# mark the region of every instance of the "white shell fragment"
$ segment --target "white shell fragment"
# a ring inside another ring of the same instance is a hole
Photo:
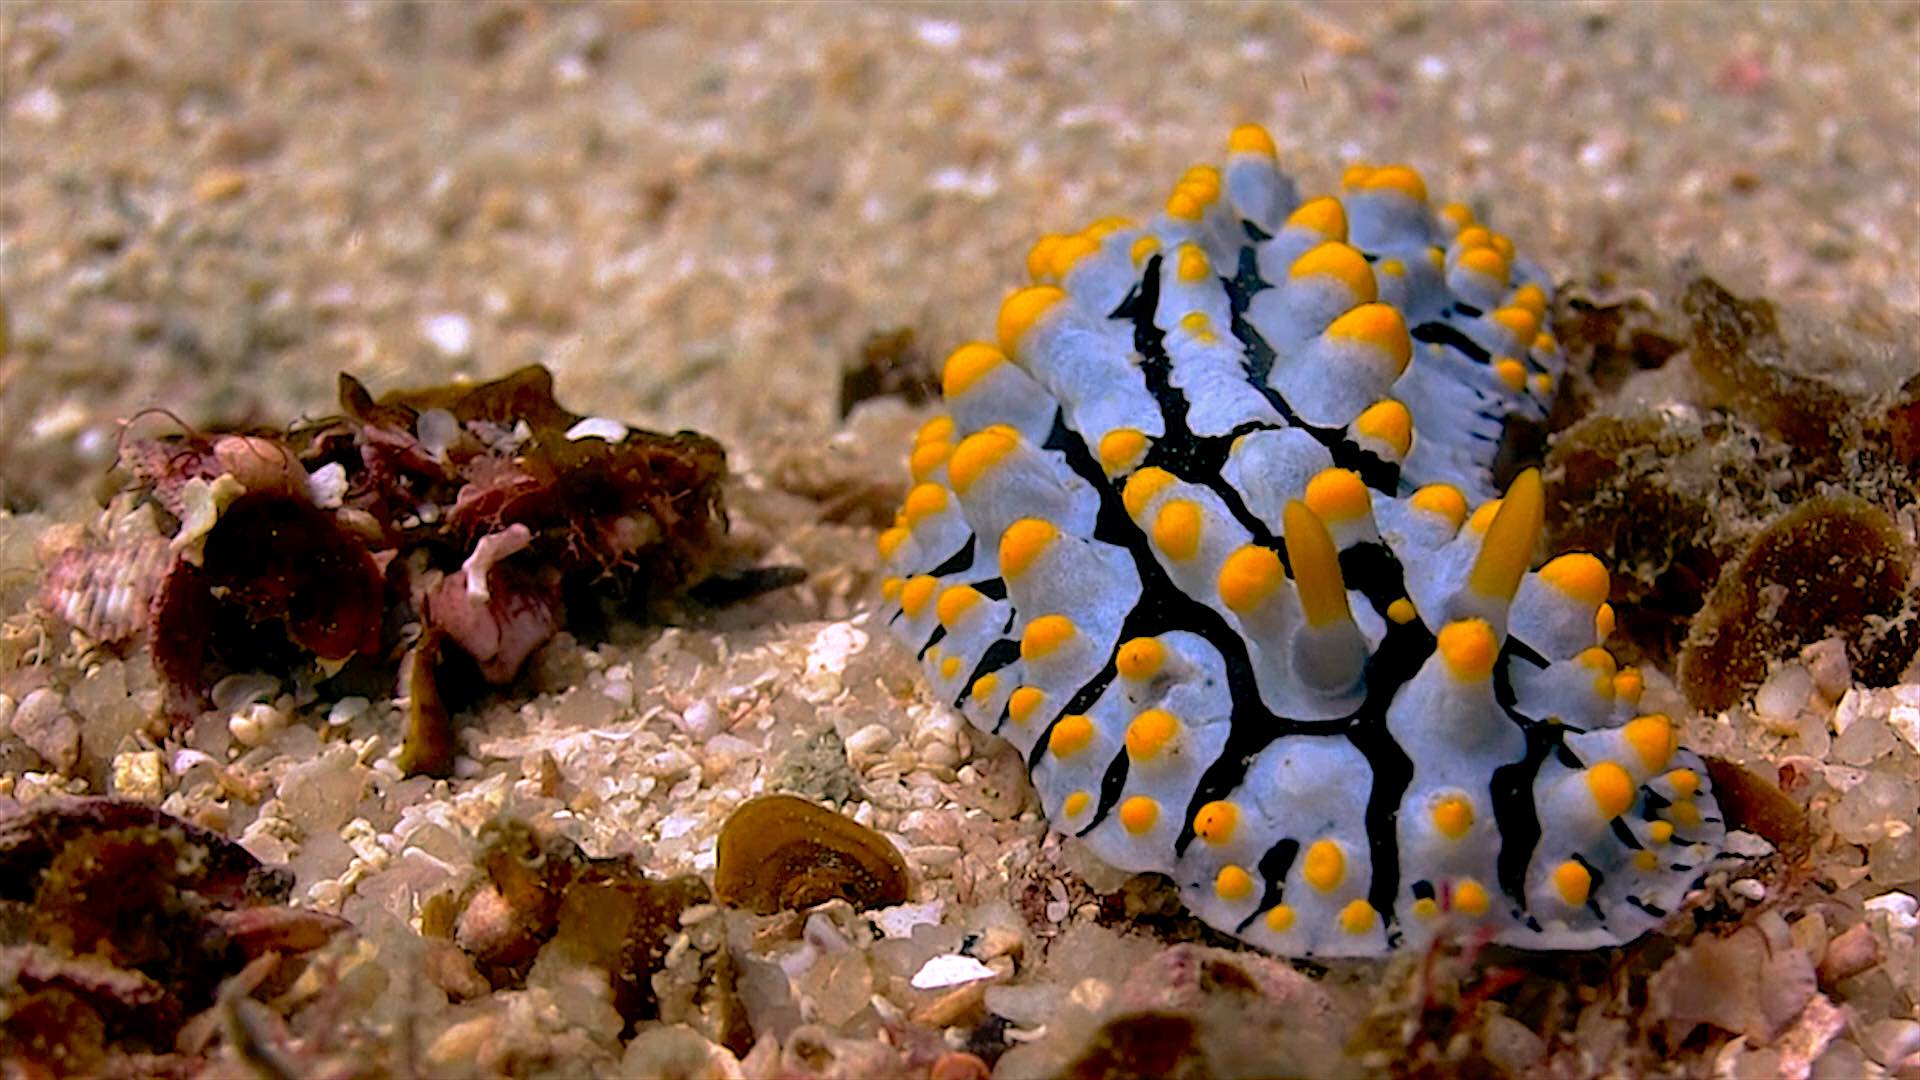
[[[997,977],[999,973],[973,957],[957,954],[943,954],[932,957],[911,977],[910,984],[917,989],[939,989]]]
[[[1544,528],[1544,484],[1530,469],[1499,493],[1490,469],[1511,424],[1544,418],[1565,359],[1545,324],[1551,282],[1463,205],[1430,205],[1423,179],[1406,166],[1350,167],[1337,195],[1301,200],[1260,127],[1235,130],[1224,166],[1195,165],[1149,222],[1106,218],[1075,234],[1042,237],[1027,259],[1034,283],[1006,299],[993,341],[961,345],[942,371],[946,411],[920,429],[908,459],[914,484],[878,546],[886,569],[880,617],[921,662],[936,696],[1022,752],[1048,818],[1115,868],[1169,874],[1197,916],[1262,948],[1289,955],[1369,956],[1458,932],[1541,950],[1591,948],[1630,940],[1661,923],[1723,850],[1724,826],[1700,758],[1679,747],[1671,720],[1638,711],[1641,677],[1608,653],[1610,572],[1591,554],[1563,554],[1535,567]]]
[[[588,417],[577,422],[565,432],[565,438],[572,442],[595,437],[611,443],[619,443],[627,437],[629,430],[625,424],[615,419],[599,417]]]

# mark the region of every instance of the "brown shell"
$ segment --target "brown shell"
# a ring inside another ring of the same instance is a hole
[[[763,914],[802,909],[835,898],[844,898],[861,910],[906,902],[910,895],[910,877],[903,857],[884,836],[844,816],[796,796],[772,795],[751,800],[734,811],[718,836],[715,894],[722,903]]]

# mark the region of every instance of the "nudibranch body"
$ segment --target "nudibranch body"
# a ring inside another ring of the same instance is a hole
[[[1510,418],[1543,416],[1564,358],[1544,326],[1550,283],[1462,205],[1431,208],[1422,177],[1404,166],[1349,168],[1339,195],[1301,201],[1262,128],[1234,130],[1225,166],[1191,168],[1149,224],[1106,218],[1073,235],[1042,237],[1027,260],[1034,282],[1003,303],[995,342],[962,345],[943,368],[946,413],[921,428],[909,459],[914,485],[879,546],[888,569],[883,617],[921,661],[937,694],[1023,752],[1048,818],[1118,868],[1169,874],[1196,915],[1259,946],[1287,955],[1362,956],[1427,941],[1443,927],[1479,927],[1498,942],[1543,949],[1587,948],[1630,940],[1663,920],[1722,847],[1724,828],[1699,759],[1679,747],[1667,716],[1638,714],[1640,679],[1602,647],[1612,627],[1607,568],[1589,554],[1563,554],[1533,569],[1545,506],[1539,473],[1525,471],[1497,498],[1489,468]]]

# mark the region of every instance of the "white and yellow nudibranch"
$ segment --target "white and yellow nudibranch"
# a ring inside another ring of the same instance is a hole
[[[1339,194],[1301,201],[1262,128],[1234,130],[1224,165],[1191,168],[1150,222],[1103,219],[1077,234],[1043,237],[1026,260],[1033,282],[1004,301],[994,340],[961,345],[942,374],[946,413],[922,427],[909,459],[915,484],[879,547],[887,568],[883,616],[921,660],[938,695],[1024,752],[1048,818],[1118,868],[1170,874],[1198,916],[1263,948],[1299,956],[1372,955],[1466,928],[1514,946],[1563,950],[1624,942],[1659,924],[1723,848],[1724,827],[1699,759],[1676,745],[1668,717],[1637,714],[1638,676],[1607,652],[1609,570],[1589,554],[1564,554],[1534,568],[1545,520],[1541,477],[1530,469],[1496,493],[1489,470],[1510,419],[1543,417],[1564,360],[1545,324],[1551,284],[1463,205],[1431,206],[1423,178],[1405,166],[1349,168]]]

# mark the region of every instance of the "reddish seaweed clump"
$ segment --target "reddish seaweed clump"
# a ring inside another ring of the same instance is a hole
[[[48,565],[40,603],[97,642],[112,645],[145,634],[175,723],[189,722],[208,702],[208,690],[221,672],[288,671],[308,663],[322,679],[353,663],[361,677],[402,660],[402,690],[412,704],[406,766],[437,775],[451,768],[453,744],[442,683],[450,689],[510,683],[530,655],[565,625],[585,633],[604,621],[609,607],[634,609],[702,583],[715,573],[726,522],[721,495],[727,460],[719,444],[698,433],[659,434],[573,413],[554,401],[551,373],[534,365],[487,383],[395,392],[376,399],[352,376],[340,376],[340,415],[277,432],[126,437],[119,458],[127,480],[121,510],[148,503],[158,511],[161,535],[133,530],[62,551]],[[749,591],[787,583],[791,575],[748,575]]]

